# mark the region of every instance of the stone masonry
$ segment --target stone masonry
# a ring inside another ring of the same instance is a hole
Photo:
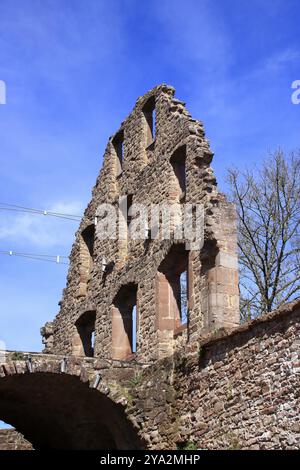
[[[32,447],[30,443],[24,439],[24,437],[19,433],[18,433],[13,429],[2,429],[0,432],[0,450],[32,450]]]
[[[217,189],[216,182],[210,164],[213,155],[204,133],[203,125],[191,117],[182,102],[174,98],[174,88],[161,84],[138,99],[133,110],[109,140],[104,156],[103,166],[92,193],[92,199],[87,208],[76,235],[70,258],[70,267],[67,282],[60,305],[60,311],[52,324],[48,322],[43,329],[45,352],[63,354],[86,355],[105,358],[125,359],[134,354],[138,361],[150,362],[174,353],[178,344],[196,342],[204,332],[224,328],[231,329],[239,324],[236,223],[235,209]],[[169,204],[180,209],[187,203],[204,205],[204,247],[191,250],[186,249],[185,238],[174,239],[174,229],[169,239],[159,239],[134,240],[128,232],[123,239],[102,239],[97,236],[97,224],[101,223],[97,210],[100,204],[107,203],[118,206],[120,197],[128,205],[143,204],[150,210],[154,204]],[[184,270],[187,274],[187,319],[183,320],[180,310],[179,278]],[[132,312],[134,305],[136,309],[136,331],[132,332]],[[136,334],[136,351],[133,351],[132,338]],[[91,343],[91,335],[95,335],[93,347]]]
[[[0,365],[0,417],[14,426],[37,449],[173,449],[185,447],[203,449],[300,449],[300,386],[300,301],[239,327],[229,333],[222,330],[211,333],[192,345],[183,347],[172,356],[161,359],[150,365],[140,364],[135,360],[121,361],[47,354],[31,354],[31,362],[27,353],[5,353],[5,362]],[[0,431],[0,445],[3,449],[25,445],[17,433],[13,438],[13,431]]]
[[[218,190],[210,165],[212,154],[201,123],[192,118],[181,101],[174,98],[174,88],[160,84],[138,100],[133,110],[109,141],[105,152],[103,166],[92,193],[92,197],[79,227],[71,253],[69,272],[58,315],[41,329],[44,346],[43,353],[0,352],[0,418],[17,429],[0,431],[0,449],[210,449],[300,449],[299,393],[300,359],[300,304],[299,300],[265,316],[240,326],[237,266],[237,242],[235,209]],[[160,213],[153,227],[147,218],[142,229],[146,237],[137,239],[131,236],[137,215],[131,209],[141,203],[150,210],[154,204],[170,204],[177,209],[171,219],[171,235],[169,239],[159,236],[153,239],[152,235],[160,223]],[[179,213],[188,204],[203,205],[204,240],[196,246],[184,235],[175,237]],[[116,228],[123,228],[121,237],[102,238],[99,229],[108,215],[112,219],[118,213]],[[98,209],[105,203],[109,205],[105,214]]]

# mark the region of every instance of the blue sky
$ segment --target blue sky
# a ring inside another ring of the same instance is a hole
[[[299,147],[300,125],[300,107],[291,103],[291,83],[300,77],[300,57],[299,0],[149,0],[145,2],[138,0],[0,0],[0,80],[5,81],[7,89],[7,105],[0,105],[0,202],[78,214],[82,212],[90,197],[90,192],[102,163],[102,156],[107,140],[131,110],[137,97],[159,83],[172,84],[176,89],[176,96],[185,101],[190,112],[204,123],[215,156],[213,164],[221,190],[225,188],[225,169],[231,165],[241,167],[258,163],[267,151],[281,146],[287,151]],[[0,255],[0,340],[5,341],[7,348],[21,350],[41,350],[39,328],[57,313],[62,290],[65,284],[66,267],[59,265]],[[74,222],[0,211],[0,250],[68,255],[77,226]]]

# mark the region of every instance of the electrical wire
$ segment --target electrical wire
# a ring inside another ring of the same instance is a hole
[[[52,262],[58,264],[62,264],[67,265],[70,263],[61,260],[66,260],[70,258],[68,256],[52,255],[40,254],[26,253],[10,251],[4,251],[0,250],[0,254],[5,255],[11,256],[15,256],[42,261]]]
[[[21,212],[41,215],[54,217],[61,218],[78,222],[81,218],[83,216],[72,214],[68,214],[50,211],[31,208],[26,207],[13,204],[4,203],[0,202],[0,211],[6,211]]]
[[[5,211],[22,212],[41,215],[50,216],[79,222],[82,216],[78,215],[71,214],[67,214],[56,212],[31,208],[26,207],[14,204],[2,203],[0,201],[0,210]],[[44,261],[60,264],[68,265],[69,263],[63,260],[69,260],[69,256],[52,255],[29,253],[18,252],[10,251],[6,251],[0,250],[0,254],[4,255],[21,257],[29,259]]]

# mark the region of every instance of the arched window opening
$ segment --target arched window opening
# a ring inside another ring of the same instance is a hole
[[[90,265],[93,261],[94,247],[95,227],[94,225],[93,225],[89,225],[82,233],[82,237],[84,241],[88,252]]]
[[[137,297],[137,285],[133,284],[129,284],[122,287],[115,298],[113,307],[112,308],[112,358],[121,360],[128,359],[137,351],[137,326],[138,320]]]
[[[128,195],[127,198],[127,227],[130,228],[130,224],[133,218],[131,214],[131,208],[133,204],[133,197],[132,195]]]
[[[137,310],[136,305],[134,305],[132,311],[132,353],[136,353],[137,349]]]
[[[93,266],[94,254],[95,227],[93,224],[92,224],[84,229],[81,234],[80,243],[80,282],[78,296],[85,296],[87,291],[87,286]]]
[[[176,179],[176,192],[179,198],[180,199],[184,197],[186,192],[186,146],[182,146],[175,151],[172,156],[170,160]]]
[[[188,302],[187,304],[188,296],[188,289],[187,291],[188,285],[187,286],[188,280],[188,274],[187,269],[180,274],[180,316],[182,325],[187,323],[188,307]]]
[[[130,225],[133,218],[131,214],[131,208],[133,204],[133,195],[125,195],[119,198],[119,204],[118,229],[119,238],[118,236],[118,256],[117,263],[118,267],[123,266],[128,254],[130,234]]]
[[[153,95],[147,102],[144,106],[143,109],[143,113],[146,123],[146,147],[150,146],[154,141],[156,137],[156,113],[155,102],[155,98]]]
[[[176,331],[176,329],[188,323],[188,299],[189,295],[188,282],[188,265],[189,253],[183,244],[179,244],[173,246],[159,267],[157,275],[157,326],[159,330],[171,330]]]
[[[116,158],[117,164],[117,176],[119,176],[122,172],[123,168],[124,156],[124,131],[122,130],[117,133],[113,139],[113,145],[116,153],[117,159]]]
[[[92,332],[91,337],[91,348],[94,353],[95,347],[95,328]]]
[[[94,357],[95,337],[95,329],[96,311],[89,311],[82,314],[75,324],[77,331],[77,336],[74,342],[74,355],[83,355],[89,357]]]

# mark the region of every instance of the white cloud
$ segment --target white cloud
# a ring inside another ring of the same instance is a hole
[[[298,50],[290,48],[281,51],[276,54],[273,55],[267,59],[264,67],[264,71],[267,72],[278,72],[288,64],[295,61],[299,59],[300,54]]]
[[[25,247],[27,243],[31,248],[35,247],[38,249],[48,250],[46,254],[51,254],[51,248],[56,247],[61,247],[66,250],[70,249],[73,239],[79,223],[68,220],[49,216],[24,213],[0,211],[0,237],[2,250],[15,250],[15,246],[20,246]],[[78,215],[82,214],[83,210],[82,204],[78,202],[65,203],[63,202],[58,202],[46,208],[41,208],[53,212]],[[69,253],[58,253],[64,255]]]

